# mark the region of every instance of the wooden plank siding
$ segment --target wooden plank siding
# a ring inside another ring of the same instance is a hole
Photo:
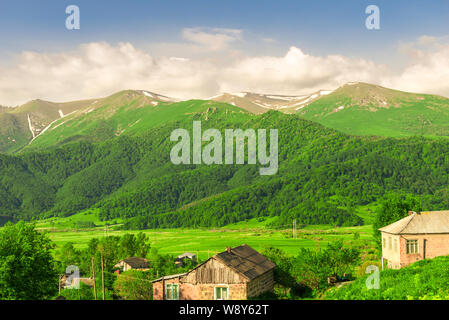
[[[199,284],[237,284],[244,283],[248,282],[248,280],[230,268],[224,265],[215,259],[211,259],[205,263],[192,271],[180,280],[184,283]]]

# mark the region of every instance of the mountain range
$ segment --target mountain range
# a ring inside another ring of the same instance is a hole
[[[0,221],[93,213],[103,220],[122,219],[125,228],[132,229],[170,227],[213,227],[253,218],[275,217],[272,223],[281,226],[296,219],[299,224],[359,225],[365,222],[367,209],[376,204],[387,194],[392,192],[418,196],[425,210],[449,208],[449,158],[446,154],[449,149],[449,139],[441,138],[449,134],[445,121],[448,117],[449,105],[447,97],[407,93],[362,83],[349,83],[331,92],[319,92],[306,97],[253,94],[225,94],[206,100],[181,101],[144,90],[125,90],[105,98],[62,103],[54,103],[36,100],[15,108],[1,108],[2,150],[0,154]],[[174,165],[170,160],[170,151],[174,144],[170,139],[170,133],[177,128],[192,129],[193,121],[201,121],[203,129],[214,128],[222,131],[228,128],[279,129],[279,170],[275,176],[259,176],[259,165]],[[252,102],[267,106],[259,111],[252,108]]]
[[[229,104],[256,115],[272,110],[288,114],[296,114],[305,119],[311,120],[346,133],[356,135],[373,135],[397,137],[412,136],[449,136],[449,98],[433,95],[408,93],[359,82],[346,84],[334,90],[322,90],[306,95],[293,96],[245,92],[235,93],[224,93],[210,98],[205,101]],[[104,98],[58,103],[41,100],[34,100],[14,108],[0,107],[0,152],[13,153],[21,150],[59,145],[79,140],[100,141],[124,134],[133,134],[143,129],[158,125],[171,117],[170,112],[158,119],[152,119],[155,112],[159,114],[164,113],[161,109],[169,106],[187,102],[143,90],[125,90]]]

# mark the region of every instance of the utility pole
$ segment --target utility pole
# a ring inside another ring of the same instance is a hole
[[[104,263],[103,256],[101,256],[101,261],[102,277],[102,292],[103,300],[105,300],[105,294],[104,277]]]
[[[97,299],[96,285],[95,270],[94,261],[94,257],[91,257],[92,271],[93,275],[93,279],[94,293],[94,297],[96,301]]]
[[[296,238],[296,219],[293,220],[293,225],[292,230],[293,238]]]
[[[59,295],[61,292],[61,283],[62,275],[59,276],[59,282],[58,280],[59,284]]]

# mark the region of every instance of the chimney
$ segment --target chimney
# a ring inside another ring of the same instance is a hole
[[[231,253],[231,248],[230,247],[226,247],[226,251],[229,253]]]
[[[408,214],[409,216],[413,214],[414,213],[416,212],[413,211],[408,211]]]

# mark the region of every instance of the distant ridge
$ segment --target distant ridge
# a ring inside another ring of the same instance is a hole
[[[283,95],[246,92],[222,93],[204,100],[186,100],[195,104],[214,103],[224,103],[254,114],[261,114],[273,110],[289,114],[296,114],[303,118],[317,122],[331,128],[353,135],[371,135],[401,137],[419,135],[437,137],[449,137],[449,99],[441,96],[425,94],[410,93],[361,82],[349,82],[334,90],[321,90],[301,95]],[[143,130],[146,124],[152,126],[157,123],[170,120],[170,111],[163,111],[164,116],[156,116],[157,121],[139,122],[144,118],[148,117],[154,107],[160,112],[158,108],[182,102],[181,100],[145,90],[124,90],[102,98],[59,103],[36,99],[14,108],[0,106],[0,152],[12,153],[21,150],[31,143],[35,145],[37,141],[44,146],[61,141],[75,141],[89,136],[92,141],[108,139],[130,130],[130,126],[137,126]],[[175,117],[180,117],[183,113],[177,109]]]

